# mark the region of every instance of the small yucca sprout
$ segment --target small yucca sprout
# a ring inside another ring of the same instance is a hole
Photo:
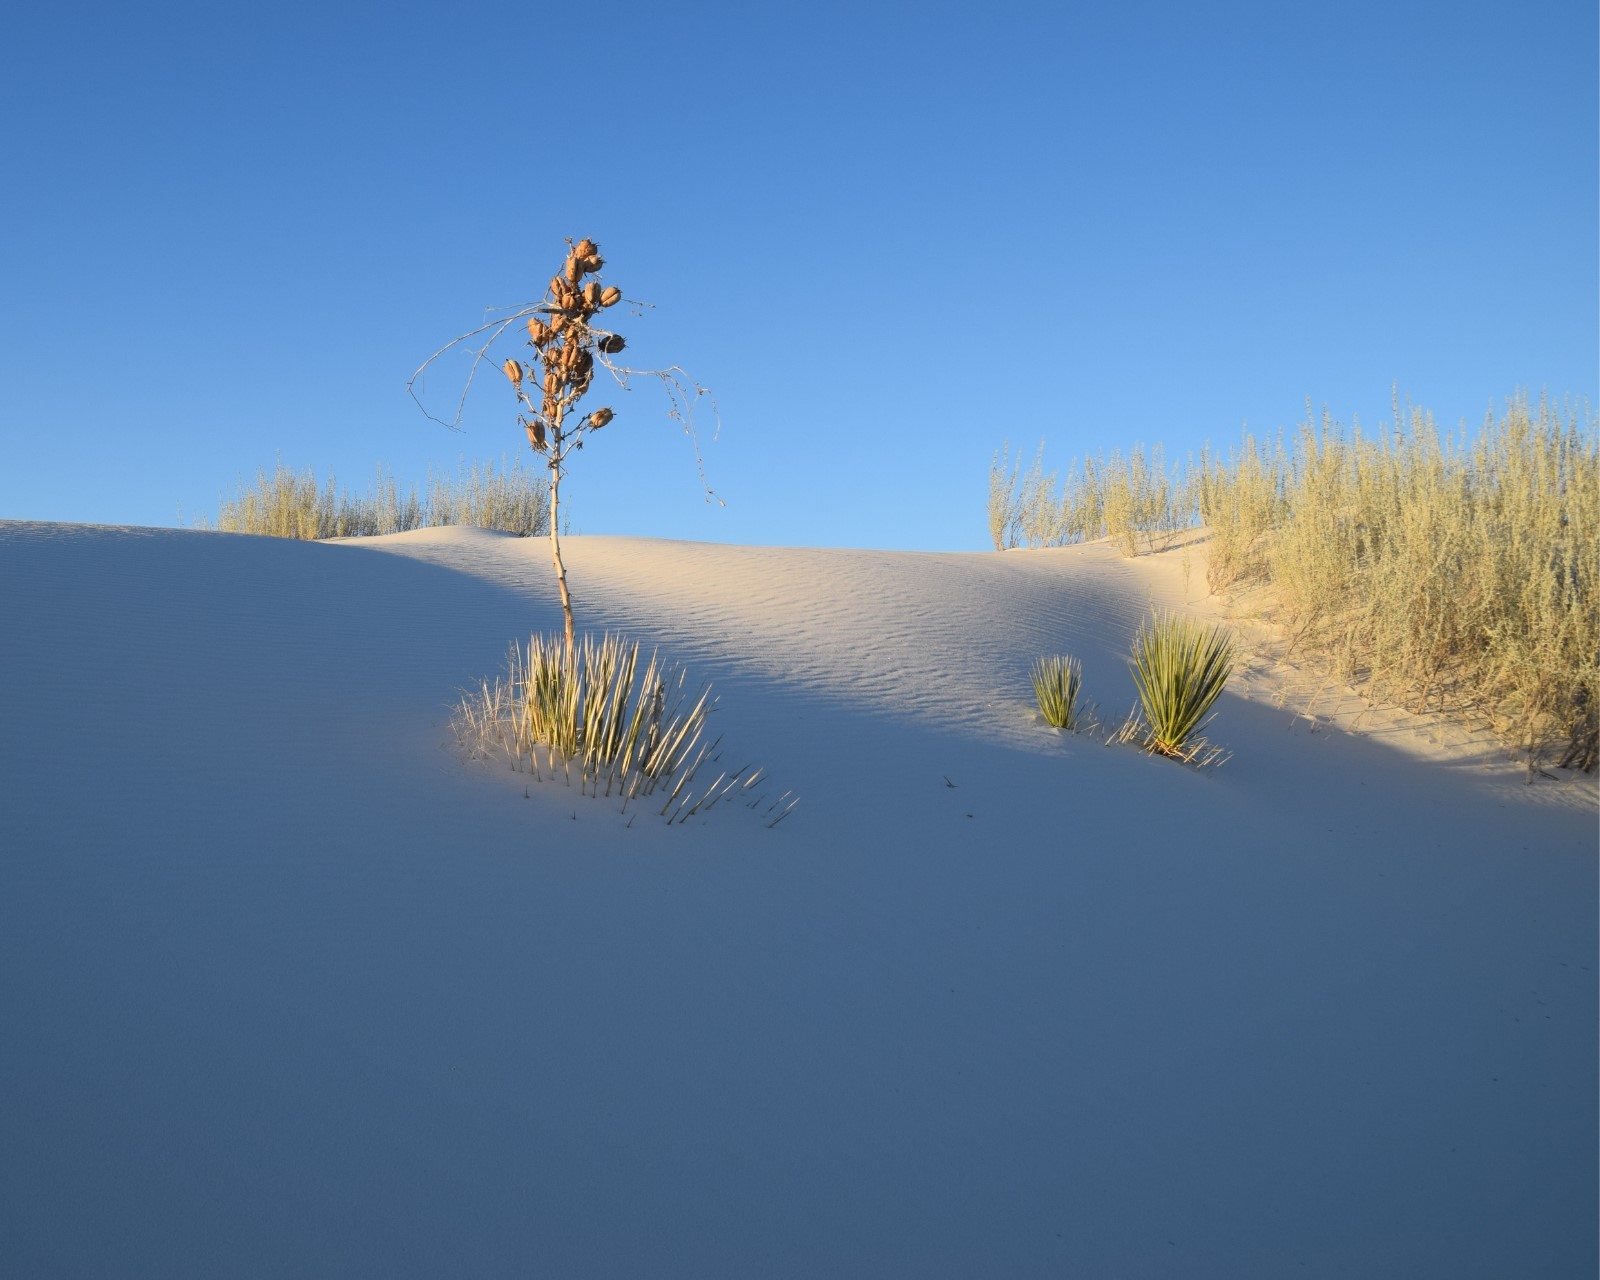
[[[1054,728],[1071,730],[1077,727],[1081,717],[1080,699],[1082,680],[1081,662],[1071,656],[1053,656],[1038,659],[1032,670],[1032,682],[1038,706],[1046,722]]]
[[[1155,753],[1191,762],[1208,749],[1200,733],[1214,704],[1222,692],[1237,655],[1236,639],[1225,628],[1206,626],[1189,617],[1162,613],[1141,627],[1134,643],[1131,667],[1142,705],[1144,746]]]
[[[515,359],[506,359],[503,370],[510,381],[516,386],[520,386],[524,377],[524,369],[520,362]]]

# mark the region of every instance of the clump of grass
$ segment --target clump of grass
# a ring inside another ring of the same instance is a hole
[[[1031,547],[1054,545],[1060,540],[1060,509],[1053,496],[1056,486],[1056,477],[1054,473],[1046,475],[1043,468],[1044,449],[1042,442],[1033,463],[1022,479],[1017,504],[1016,526],[1022,543]]]
[[[252,486],[239,481],[235,497],[222,500],[214,526],[203,520],[197,526],[222,531],[309,540],[380,535],[446,525],[469,525],[530,536],[548,532],[550,509],[547,478],[541,470],[529,471],[516,462],[509,466],[475,463],[450,475],[430,472],[425,497],[414,486],[405,492],[380,463],[372,491],[356,496],[340,488],[332,475],[320,487],[312,470],[294,471],[278,462],[271,473],[260,469]]]
[[[1007,472],[1008,453],[994,457],[989,478],[989,520],[991,537],[998,551],[1022,545],[1032,548],[1061,546],[1110,536],[1129,557],[1170,546],[1179,531],[1197,524],[1196,499],[1191,470],[1167,467],[1163,448],[1135,446],[1126,457],[1114,451],[1109,458],[1086,457],[1059,482],[1056,473],[1043,471],[1043,445],[1026,474],[1017,463]]]
[[[1163,446],[1158,444],[1147,452],[1142,445],[1136,445],[1125,459],[1113,452],[1110,463],[1099,469],[1104,527],[1126,556],[1134,557],[1143,549],[1147,554],[1170,546],[1179,531],[1196,523],[1195,503],[1188,470],[1167,467]]]
[[[1070,656],[1050,656],[1038,659],[1032,668],[1031,679],[1038,707],[1046,723],[1057,729],[1074,730],[1082,726],[1086,715],[1082,702],[1082,670],[1080,661]]]
[[[1292,641],[1370,696],[1417,711],[1440,711],[1485,721],[1535,767],[1549,756],[1565,767],[1593,770],[1600,754],[1600,443],[1594,425],[1516,397],[1499,418],[1489,417],[1474,440],[1444,436],[1425,412],[1396,413],[1392,429],[1375,437],[1341,429],[1324,415],[1320,428],[1303,425],[1291,452],[1279,451],[1274,478],[1251,478],[1254,496],[1241,503],[1253,550],[1212,577],[1219,588],[1255,565],[1263,566]]]
[[[1131,718],[1121,737],[1137,737],[1148,751],[1189,763],[1208,764],[1219,762],[1223,753],[1208,743],[1200,732],[1208,725],[1211,709],[1224,688],[1237,656],[1236,641],[1225,628],[1206,626],[1186,616],[1160,612],[1140,628],[1133,645],[1131,666],[1140,701],[1140,715]]]
[[[1246,585],[1268,578],[1267,543],[1271,531],[1286,522],[1287,510],[1283,487],[1286,465],[1281,443],[1273,456],[1265,455],[1255,440],[1247,435],[1225,464],[1206,446],[1192,476],[1201,521],[1210,534],[1207,545],[1208,585],[1216,592],[1237,584]]]
[[[766,797],[755,789],[766,778],[763,770],[749,766],[719,771],[710,785],[697,789],[696,778],[719,758],[721,739],[708,737],[708,718],[716,704],[709,686],[691,687],[684,669],[664,663],[654,651],[641,662],[641,646],[613,635],[584,637],[570,648],[563,637],[532,636],[526,646],[512,645],[505,675],[462,697],[452,721],[458,739],[473,757],[506,759],[513,768],[543,778],[576,779],[582,793],[621,797],[622,807],[664,791],[660,813],[670,825],[714,808],[722,800],[736,797],[755,809]],[[773,827],[792,811],[799,799],[786,792],[769,804],[764,816]]]
[[[430,470],[428,481],[428,500],[422,525],[414,527],[457,525],[507,532],[523,536],[542,536],[549,531],[550,505],[548,478],[543,467],[530,470],[515,460],[508,467],[503,459],[498,470],[493,463],[474,463],[449,475]]]

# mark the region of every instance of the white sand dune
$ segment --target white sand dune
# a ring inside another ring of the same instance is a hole
[[[1392,717],[1384,734],[1343,732],[1274,705],[1274,672],[1255,671],[1224,697],[1213,734],[1234,756],[1207,774],[1042,727],[1025,676],[1040,653],[1074,652],[1108,718],[1132,705],[1127,643],[1150,605],[1185,601],[1176,560],[1125,561],[1103,546],[989,556],[767,549],[590,537],[566,542],[581,625],[652,641],[716,685],[725,763],[760,762],[803,802],[773,830],[751,809],[725,807],[677,827],[458,756],[445,724],[455,691],[498,669],[509,640],[559,625],[545,543],[462,529],[317,545],[184,531],[0,522],[0,1274],[21,1276],[1474,1277],[1593,1275],[1597,1249],[1596,809],[1593,782],[1529,787],[1479,752],[1437,749]]]

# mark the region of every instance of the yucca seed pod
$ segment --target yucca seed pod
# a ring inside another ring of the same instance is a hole
[[[598,348],[603,354],[612,355],[621,352],[625,346],[625,341],[621,335],[609,334],[599,339]]]
[[[575,288],[583,274],[579,258],[574,255],[568,258],[565,264],[563,273],[567,284]]]
[[[604,268],[604,259],[596,255],[591,255],[581,260],[585,273],[590,274],[597,274]]]
[[[584,286],[582,293],[585,304],[591,308],[597,308],[600,304],[600,300],[602,296],[602,286],[596,281],[592,281]]]
[[[502,367],[504,372],[513,385],[520,387],[524,377],[524,369],[520,362],[515,359],[507,359]]]
[[[619,287],[613,286],[608,286],[600,293],[599,302],[602,307],[610,307],[622,299],[622,293]]]
[[[543,389],[547,396],[553,396],[558,393],[561,385],[561,375],[553,370],[547,371],[543,380]]]
[[[589,352],[580,349],[572,363],[573,370],[578,377],[587,377],[592,373],[593,365],[593,357]]]
[[[569,318],[564,314],[558,312],[551,316],[549,323],[550,332],[552,336],[559,334],[566,326]]]
[[[574,246],[572,252],[580,258],[595,256],[598,251],[598,245],[590,239],[584,238]]]
[[[537,420],[531,423],[525,421],[523,425],[531,447],[537,452],[545,452],[547,448],[545,430],[543,422]]]
[[[559,301],[560,296],[567,291],[567,284],[560,273],[552,277],[548,287],[550,294]]]
[[[607,407],[595,411],[590,416],[588,425],[593,429],[600,429],[610,422],[614,416],[612,410]]]
[[[536,347],[543,347],[553,335],[550,327],[538,316],[530,316],[527,325],[530,339]]]

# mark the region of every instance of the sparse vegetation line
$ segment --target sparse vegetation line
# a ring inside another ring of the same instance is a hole
[[[1472,438],[1446,436],[1425,411],[1410,410],[1377,435],[1308,418],[1291,439],[1264,446],[1248,434],[1226,460],[1208,449],[1169,473],[1158,449],[1083,461],[1062,483],[1044,473],[1042,451],[1026,474],[1003,451],[990,469],[988,520],[996,548],[1052,546],[1109,536],[1129,555],[1156,549],[1183,527],[1208,528],[1209,584],[1215,592],[1270,586],[1276,615],[1298,647],[1377,700],[1484,720],[1535,766],[1544,760],[1591,772],[1600,761],[1600,419],[1517,395]]]
[[[405,491],[380,463],[372,492],[354,495],[340,488],[332,474],[321,487],[311,469],[298,473],[278,461],[272,472],[259,470],[253,485],[239,480],[234,498],[221,500],[216,521],[198,520],[196,528],[307,540],[382,535],[444,525],[467,525],[531,536],[547,532],[551,512],[546,477],[517,463],[462,466],[451,476],[430,472],[424,494],[413,486]]]

